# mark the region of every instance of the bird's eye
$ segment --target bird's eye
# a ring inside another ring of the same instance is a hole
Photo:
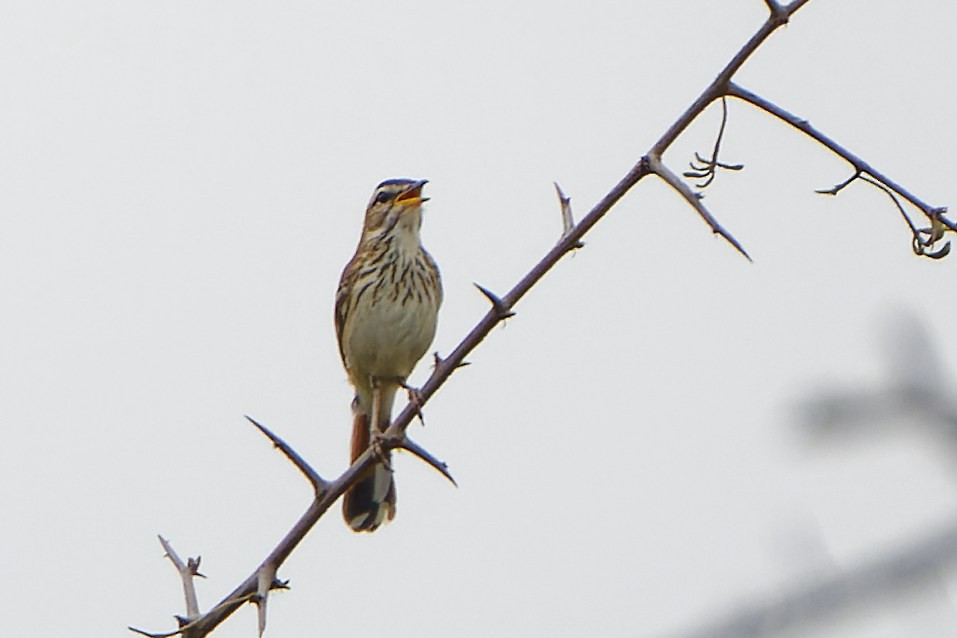
[[[386,203],[392,199],[392,194],[386,191],[383,191],[378,193],[375,199],[376,203]]]

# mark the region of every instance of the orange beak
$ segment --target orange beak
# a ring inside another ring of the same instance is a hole
[[[408,203],[414,205],[418,205],[428,200],[430,198],[422,197],[421,192],[423,187],[429,181],[423,179],[411,184],[408,189],[399,194],[396,198],[396,202]]]

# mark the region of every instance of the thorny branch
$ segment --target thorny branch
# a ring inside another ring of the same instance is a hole
[[[835,189],[835,193],[863,173],[919,208],[933,222],[928,238],[938,239],[943,230],[957,231],[955,224],[943,217],[944,208],[932,208],[797,118],[732,83],[732,78],[742,65],[774,31],[786,24],[809,0],[794,0],[786,5],[773,0],[763,0],[770,12],[767,19],[691,105],[677,119],[649,150],[601,200],[575,225],[567,199],[559,189],[564,229],[559,241],[502,297],[476,284],[491,303],[491,308],[446,358],[435,357],[433,373],[378,440],[380,451],[367,449],[339,478],[326,482],[292,448],[265,427],[250,419],[296,466],[315,488],[315,498],[291,529],[249,577],[206,613],[198,615],[188,612],[188,622],[176,631],[163,634],[153,634],[137,629],[132,630],[147,636],[171,636],[180,634],[187,638],[205,637],[241,606],[251,601],[259,606],[259,631],[264,631],[267,595],[271,589],[285,588],[286,584],[276,579],[278,569],[320,518],[349,487],[374,464],[380,452],[400,448],[410,450],[451,480],[446,466],[406,437],[406,430],[421,408],[449,378],[455,370],[467,365],[466,356],[480,344],[496,325],[514,314],[513,307],[564,255],[582,246],[582,238],[637,182],[650,175],[657,175],[685,199],[716,234],[721,236],[747,258],[744,248],[704,207],[689,185],[663,164],[662,155],[699,115],[714,101],[730,95],[749,102],[782,119],[823,144],[852,164],[856,170],[855,176]],[[713,167],[732,168],[716,162],[720,135],[711,160],[699,160]]]

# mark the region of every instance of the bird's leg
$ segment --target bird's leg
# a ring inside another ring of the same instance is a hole
[[[381,385],[377,377],[372,376],[370,379],[372,390],[372,413],[370,419],[370,445],[378,461],[391,472],[392,468],[387,454],[382,446],[382,432],[379,427],[379,420],[382,408],[381,403],[382,396],[381,389]]]
[[[423,396],[419,390],[407,384],[404,378],[397,378],[398,385],[406,390],[408,394],[408,398],[409,402],[413,407],[417,416],[424,427],[425,423],[423,413],[421,409],[424,404]]]

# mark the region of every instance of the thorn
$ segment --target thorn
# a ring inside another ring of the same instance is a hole
[[[248,414],[243,416],[273,443],[274,447],[282,449],[278,437],[273,432],[250,416]]]
[[[272,583],[270,588],[277,590],[290,590],[289,584],[290,580],[280,580],[277,578],[275,578]]]
[[[202,578],[206,578],[206,576],[198,571],[201,561],[201,556],[197,556],[196,558],[188,558],[187,562],[187,566],[191,575]]]
[[[433,355],[433,369],[444,363],[445,359],[440,356],[438,352],[434,352]],[[454,369],[459,369],[471,365],[471,362],[467,361],[462,361],[456,365]]]
[[[325,480],[290,446],[266,427],[248,415],[244,417],[273,443],[274,447],[278,449],[303,473],[313,486],[317,493],[325,489],[327,484]]]
[[[561,237],[563,239],[575,231],[575,225],[570,203],[571,199],[566,196],[557,182],[553,182],[560,202],[563,230]],[[569,248],[573,250],[584,247],[584,242],[579,240]]]
[[[399,445],[400,448],[408,451],[425,462],[434,469],[440,473],[455,486],[459,487],[449,471],[447,464],[437,459],[427,451],[406,436],[405,435]]]
[[[273,584],[276,580],[276,568],[272,565],[260,569],[258,576],[257,590],[255,595],[253,596],[252,601],[257,607],[258,634],[261,638],[265,630],[266,624],[266,616],[269,592]]]
[[[507,309],[501,298],[482,286],[476,283],[473,283],[491,303],[497,315],[499,320],[503,320],[515,315],[515,313]]]
[[[432,354],[434,359],[433,364],[433,368],[439,366],[446,361],[440,356],[438,352]],[[456,369],[470,365],[472,363],[467,361],[463,361],[456,365]]]
[[[730,242],[735,249],[751,263],[753,263],[753,260],[745,249],[736,241],[738,240],[731,238],[729,235],[723,234],[722,235],[725,239]]]
[[[566,196],[557,181],[552,181],[555,188],[560,201],[563,206],[570,203],[570,198]]]

